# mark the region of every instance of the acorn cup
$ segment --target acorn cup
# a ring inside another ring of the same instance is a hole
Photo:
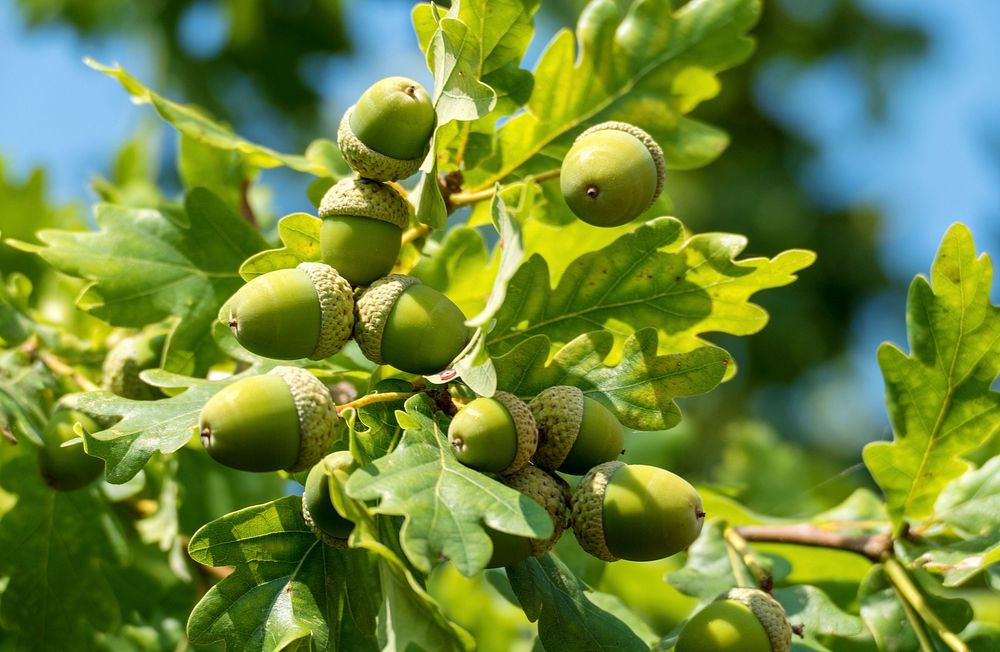
[[[496,568],[514,565],[530,557],[540,557],[552,549],[569,524],[569,504],[571,496],[568,484],[562,479],[535,466],[530,465],[513,474],[503,477],[502,481],[508,486],[517,490],[543,507],[553,521],[553,534],[545,540],[522,537],[486,528],[493,544],[493,553],[486,568]]]
[[[337,143],[346,161],[360,176],[374,180],[387,181],[407,178],[417,172],[429,149],[429,144],[436,122],[435,110],[430,97],[419,83],[403,77],[389,77],[375,83],[363,93],[356,104],[348,108],[339,125]]]
[[[650,561],[664,558],[686,549],[699,535],[705,518],[700,497],[695,489],[681,477],[658,467],[642,465],[627,465],[617,460],[597,466],[582,478],[573,496],[571,507],[572,526],[578,541],[586,552],[605,561],[624,559],[634,561]]]
[[[613,227],[628,223],[652,206],[662,192],[665,176],[665,164],[662,150],[650,135],[636,126],[622,122],[605,122],[589,128],[577,138],[562,162],[560,176],[561,191],[567,204],[574,214],[586,223],[600,227]]]
[[[307,477],[302,497],[302,511],[303,519],[316,536],[327,545],[342,549],[347,549],[347,540],[354,527],[354,523],[340,515],[332,505],[329,487],[329,477],[337,470],[343,470],[349,473],[355,466],[353,457],[350,451],[339,451],[328,455],[313,466]]]
[[[527,405],[515,396],[505,392],[498,392],[491,398],[476,398],[460,410],[451,421],[448,431],[449,442],[458,460],[466,466],[480,471],[508,475],[516,473],[527,466],[537,447],[538,435],[534,420]]]
[[[326,192],[319,207],[319,215],[322,220],[320,235],[321,254],[323,262],[333,267],[354,287],[365,286],[390,272],[399,254],[403,230],[409,225],[410,204],[390,185],[367,179],[351,178],[339,181]]]
[[[581,389],[571,386],[561,385],[547,388],[537,395],[529,404],[538,427],[539,443],[533,461],[542,468],[577,475],[583,474],[595,466],[616,459],[621,453],[624,437],[622,426],[610,411],[597,401],[584,395]]]
[[[158,329],[124,338],[111,349],[105,358],[102,368],[102,387],[121,397],[136,400],[155,400],[165,396],[161,390],[142,381],[139,375],[141,371],[159,367],[166,340],[166,333]]]
[[[327,264],[305,262],[292,269],[275,270],[254,278],[238,290],[228,302],[228,323],[239,343],[249,351],[262,357],[285,360],[307,358],[318,360],[326,358],[340,351],[350,338],[354,320],[354,300],[351,285]]]
[[[52,488],[59,491],[71,491],[82,488],[99,478],[104,468],[104,460],[87,454],[82,445],[62,447],[63,443],[77,437],[73,427],[78,421],[87,432],[92,433],[102,430],[97,423],[87,415],[81,412],[58,408],[51,416],[42,433],[43,447],[39,452],[38,463],[39,471],[44,481]]]
[[[338,418],[334,403],[326,387],[313,375],[301,368],[280,366],[265,374],[242,379],[225,387],[209,399],[202,408],[198,426],[202,443],[209,455],[219,463],[239,470],[255,472],[285,470],[295,472],[309,468],[322,458],[333,442],[335,425]]]
[[[356,299],[354,338],[366,357],[377,364],[387,364],[407,373],[428,375],[443,371],[462,351],[470,339],[470,330],[465,324],[465,314],[443,294],[423,284],[415,277],[403,275],[390,275],[375,282]]]
[[[675,652],[790,652],[793,630],[780,603],[765,591],[749,588],[734,588],[721,595],[694,615],[684,626],[675,646]]]

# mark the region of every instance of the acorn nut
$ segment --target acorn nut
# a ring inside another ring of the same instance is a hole
[[[704,520],[701,499],[696,490],[680,476],[660,468],[646,465],[627,465],[618,461],[612,461],[597,466],[582,478],[573,496],[571,507],[572,527],[579,543],[590,554],[607,562],[622,559],[634,561],[649,561],[665,558],[685,549],[699,536]]]
[[[390,272],[399,254],[403,230],[409,225],[410,204],[390,185],[366,179],[351,178],[339,181],[326,192],[319,207],[319,215],[322,219],[320,234],[321,255],[323,262],[333,267],[353,286],[365,286]]]
[[[791,648],[792,628],[781,605],[769,594],[761,590],[749,588],[734,588],[719,597],[694,615],[684,626],[675,647],[676,652],[789,652]]]
[[[235,469],[255,472],[276,471],[282,469],[294,472],[307,469],[319,461],[332,444],[337,416],[334,404],[326,387],[313,375],[301,368],[280,366],[265,374],[241,379],[225,387],[206,402],[201,411],[199,425],[202,444],[211,457],[220,463]]]
[[[38,461],[39,471],[46,484],[59,491],[72,491],[88,485],[99,477],[104,467],[104,460],[87,454],[82,445],[62,447],[63,443],[77,437],[73,425],[78,422],[89,433],[97,432],[102,429],[87,415],[81,412],[59,408],[50,418],[42,433],[43,447],[39,452]]]
[[[613,227],[628,223],[652,206],[662,191],[665,175],[665,164],[662,150],[652,137],[640,128],[621,122],[605,122],[589,128],[577,138],[562,162],[560,180],[562,194],[571,211],[584,222],[599,227]]]
[[[348,451],[339,451],[328,455],[313,466],[307,477],[302,497],[302,515],[307,525],[319,539],[329,546],[342,549],[347,549],[347,540],[354,527],[354,523],[340,515],[332,505],[330,492],[329,481],[332,474],[340,469],[348,473],[355,467],[352,454]]]
[[[366,358],[378,364],[386,364],[408,373],[426,375],[442,371],[462,352],[470,337],[470,329],[465,326],[465,316],[457,306],[443,294],[423,284],[415,277],[403,275],[390,275],[375,282],[357,298],[355,309],[354,337]]]
[[[340,351],[351,336],[354,318],[353,292],[347,281],[339,275],[336,269],[321,263],[304,262],[292,269],[275,270],[254,278],[238,290],[229,301],[228,324],[241,345],[252,353],[263,357],[286,360],[306,358],[317,360],[326,358]]]
[[[461,463],[476,470],[507,475],[514,474],[527,466],[536,449],[538,438],[536,426],[528,406],[514,395],[504,392],[498,392],[491,398],[476,398],[461,409],[452,420],[448,430],[449,443]]]
[[[383,181],[407,178],[418,170],[428,151],[430,141],[436,122],[435,110],[430,97],[418,82],[402,77],[390,77],[376,82],[361,95],[357,103],[346,111],[339,125],[337,143],[346,161],[362,177]]]
[[[504,483],[517,490],[543,507],[553,521],[553,534],[545,540],[522,537],[486,528],[493,544],[493,552],[486,568],[496,568],[513,565],[530,557],[540,557],[552,549],[565,530],[569,522],[569,503],[571,495],[568,484],[563,479],[534,466],[530,465],[511,475],[502,478]]]
[[[108,352],[102,367],[102,387],[121,397],[136,400],[155,400],[165,396],[161,390],[142,381],[139,375],[140,371],[159,367],[167,335],[159,329],[124,338]]]
[[[622,427],[615,416],[605,406],[593,399],[585,396],[580,388],[564,385],[548,387],[540,393],[529,403],[538,428],[539,442],[533,461],[543,468],[576,475],[584,474],[596,465],[616,459],[621,453],[624,435]]]

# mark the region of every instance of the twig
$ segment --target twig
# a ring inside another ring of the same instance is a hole
[[[432,228],[425,224],[421,224],[411,228],[403,233],[401,241],[403,246],[412,242],[431,233]]]
[[[748,571],[744,560],[735,549],[727,544],[726,550],[737,585],[744,587],[749,587],[755,584],[754,579]]]
[[[828,532],[814,525],[808,524],[799,525],[755,526],[742,526],[735,529],[746,541],[782,543],[847,550],[862,555],[875,562],[879,561],[892,550],[892,539],[888,532],[859,537],[850,537]]]
[[[253,209],[249,201],[249,191],[251,183],[249,179],[242,179],[240,189],[240,205],[241,217],[252,226],[256,228],[258,225]]]
[[[15,435],[11,432],[6,424],[0,426],[0,435],[9,440],[12,444],[17,445],[19,442]]]
[[[888,577],[898,592],[904,599],[904,603],[908,603],[917,613],[923,621],[932,627],[948,648],[954,652],[970,652],[965,643],[940,620],[927,603],[924,597],[899,562],[892,558],[887,558],[884,562],[884,568]]]
[[[459,192],[451,194],[449,198],[449,204],[455,208],[487,200],[492,198],[495,192],[495,188],[489,188],[480,191],[472,192]],[[532,181],[540,183],[559,177],[561,171],[560,167],[531,176],[524,177],[524,182]]]
[[[753,575],[755,585],[769,592],[770,588],[764,589],[765,586],[773,586],[773,581],[768,571],[764,569],[757,556],[749,546],[746,539],[740,534],[736,528],[728,527],[724,531],[723,535],[726,542],[731,549],[742,557],[743,562]]]
[[[92,382],[63,360],[50,352],[40,348],[33,352],[50,370],[58,374],[69,376],[83,391],[100,391],[100,387]]]
[[[338,413],[348,409],[357,409],[372,404],[395,401],[404,400],[418,393],[419,392],[385,392],[387,393],[370,394],[350,402],[335,407]]]

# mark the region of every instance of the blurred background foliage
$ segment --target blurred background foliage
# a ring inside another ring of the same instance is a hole
[[[1000,84],[992,67],[1000,58],[1000,6],[966,0],[935,4],[880,0],[766,0],[752,61],[722,75],[721,93],[694,114],[728,131],[733,142],[718,161],[700,170],[672,174],[667,183],[677,215],[692,232],[725,231],[747,234],[749,255],[771,255],[795,246],[819,252],[818,262],[791,287],[762,294],[759,301],[772,315],[767,329],[751,338],[716,338],[741,364],[738,376],[710,395],[682,402],[686,420],[670,433],[632,433],[627,442],[627,460],[664,465],[766,514],[797,516],[828,508],[868,481],[858,451],[868,441],[889,437],[874,349],[882,339],[904,344],[903,306],[909,278],[927,269],[947,224],[957,219],[970,223],[980,247],[996,253],[1000,238]],[[332,136],[342,111],[374,80],[398,73],[431,83],[408,18],[412,3],[401,0],[20,0],[0,6],[0,50],[6,87],[18,89],[16,101],[0,104],[0,228],[5,236],[32,242],[36,228],[82,224],[97,197],[140,205],[179,190],[177,135],[128,103],[117,87],[79,63],[83,55],[120,62],[169,98],[200,105],[244,136],[282,151],[301,151],[312,138]],[[450,569],[435,574],[430,585],[471,632],[490,630],[499,650],[518,637],[531,647],[524,621],[502,610],[485,619],[470,582],[486,602],[504,602],[483,580],[466,580]],[[264,227],[289,211],[310,211],[304,175],[273,169],[262,174],[252,196]],[[553,33],[575,21],[583,0],[545,0],[539,13],[527,63],[531,65]],[[633,589],[670,568],[621,564],[599,584],[634,605],[649,599]],[[636,606],[659,632],[668,630],[690,605],[663,600],[661,613],[654,604]],[[0,273],[18,269],[37,282],[44,279],[40,261],[5,247],[0,250]]]

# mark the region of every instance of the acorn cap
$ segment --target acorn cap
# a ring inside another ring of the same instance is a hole
[[[618,557],[611,553],[606,542],[604,530],[604,498],[607,487],[614,473],[626,465],[619,461],[611,461],[594,467],[581,480],[571,500],[571,521],[575,536],[583,549],[590,554],[605,561],[617,561]]]
[[[528,465],[537,448],[538,440],[538,431],[529,406],[512,394],[505,392],[496,392],[492,398],[501,403],[509,413],[514,423],[517,436],[517,451],[513,460],[505,470],[501,471],[501,475],[509,475],[519,471]]]
[[[519,471],[503,478],[505,484],[529,497],[544,508],[553,521],[553,535],[546,540],[530,539],[533,556],[539,557],[551,550],[569,524],[569,503],[572,498],[568,484],[561,478],[532,465],[528,465]]]
[[[279,366],[272,369],[268,374],[280,377],[289,387],[298,416],[300,434],[298,456],[294,464],[286,470],[293,472],[304,470],[312,466],[321,459],[333,442],[335,425],[338,418],[333,401],[325,385],[306,370],[297,367]]]
[[[334,471],[341,469],[348,471],[354,464],[353,455],[348,451],[339,451],[328,455],[310,469],[306,482],[302,498],[301,509],[304,521],[313,533],[325,544],[338,549],[348,549],[347,539],[335,536],[320,527],[310,510],[309,503],[315,501],[322,501],[316,509],[331,510],[330,517],[337,515],[335,520],[348,521],[336,513],[330,501],[328,478]]]
[[[657,185],[649,206],[653,205],[662,192],[664,185],[666,173],[664,154],[661,148],[653,138],[647,132],[636,126],[628,123],[617,121],[609,121],[592,126],[580,134],[574,142],[578,141],[588,135],[598,131],[611,129],[625,132],[640,140],[650,154],[655,164],[657,176]]]
[[[560,385],[547,388],[537,395],[529,404],[537,426],[539,437],[539,442],[534,458],[534,463],[548,470],[558,469],[566,459],[575,442],[583,420],[584,398],[582,390],[574,386]]]
[[[340,351],[351,337],[354,324],[354,305],[353,290],[347,281],[338,274],[337,270],[323,263],[305,262],[299,264],[296,268],[307,274],[315,287],[320,305],[320,327],[318,340],[314,351],[309,357],[314,360],[320,360],[331,356]]]
[[[381,181],[390,181],[407,178],[417,172],[426,155],[427,150],[419,157],[407,160],[394,158],[380,153],[368,147],[355,135],[350,125],[350,117],[356,106],[352,105],[345,112],[339,125],[337,137],[337,143],[347,163],[362,177],[369,179]]]
[[[389,315],[396,301],[408,287],[421,283],[418,278],[405,275],[389,275],[373,283],[356,299],[355,310],[354,337],[366,358],[377,364],[385,364],[381,351],[382,335]]]
[[[339,181],[326,192],[321,201],[319,208],[319,218],[326,218],[340,215],[362,217],[384,221],[403,229],[408,228],[410,216],[410,203],[390,185],[366,178],[347,178]]]
[[[792,645],[792,629],[782,605],[769,594],[759,589],[747,588],[734,588],[721,595],[717,599],[733,600],[742,604],[749,608],[764,627],[771,644],[772,652],[790,652]]]

